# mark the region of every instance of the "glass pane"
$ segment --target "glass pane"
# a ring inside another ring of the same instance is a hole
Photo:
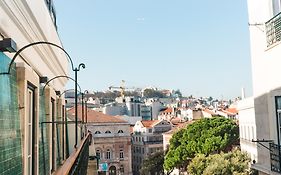
[[[281,109],[281,97],[279,96],[277,97],[276,98],[276,105],[277,109]]]
[[[30,156],[28,156],[28,167],[27,165],[28,171],[28,175],[30,175],[32,171],[32,160]]]
[[[28,137],[27,135],[28,139],[28,147],[27,145],[28,149],[28,155],[31,155],[32,139],[32,129],[31,125],[28,125]]]

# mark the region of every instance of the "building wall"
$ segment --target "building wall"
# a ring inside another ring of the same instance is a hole
[[[169,122],[164,120],[163,120],[151,127],[144,127],[139,120],[135,125],[133,129],[134,132],[132,136],[132,162],[133,174],[138,175],[143,163],[144,159],[149,155],[154,153],[158,151],[163,151],[163,137],[162,133],[166,132],[170,130],[171,130],[171,126]]]
[[[93,137],[93,143],[90,147],[90,156],[96,154],[97,150],[99,150],[101,154],[101,158],[99,161],[100,164],[105,163],[107,163],[109,169],[111,166],[115,166],[117,170],[117,174],[119,174],[121,165],[124,167],[124,175],[130,175],[132,174],[131,159],[132,155],[131,150],[131,144],[130,127],[129,123],[88,123],[87,128],[92,133]],[[108,148],[111,152],[111,158],[107,160],[106,155],[107,150]],[[124,158],[120,158],[120,150],[123,150],[124,154]],[[123,133],[117,132],[121,130],[123,131]],[[106,133],[106,131],[110,131],[112,133]],[[99,133],[96,132],[99,131]]]
[[[281,46],[279,42],[272,45],[268,46],[267,41],[265,23],[272,18],[275,14],[273,6],[274,1],[270,0],[262,1],[248,0],[249,25],[251,50],[252,72],[253,85],[254,105],[255,111],[256,133],[256,138],[259,139],[272,140],[276,143],[278,143],[277,139],[277,119],[275,105],[275,97],[281,95],[280,86],[281,88],[281,81],[280,76],[281,70],[279,65],[281,65],[280,54]],[[257,147],[257,157],[258,161],[255,167],[261,171],[268,174],[272,174],[270,162],[270,151],[262,147]],[[280,7],[278,11],[280,13]]]
[[[26,45],[38,41],[49,41],[61,45],[61,43],[54,25],[44,0],[32,1],[14,1],[4,0],[0,2],[0,40],[2,35],[7,38],[11,38],[17,43],[17,47],[21,48]],[[68,61],[65,55],[62,51],[57,48],[56,48],[47,45],[39,47],[31,47],[22,52],[21,55],[14,61],[25,63],[21,58],[23,57],[25,60],[32,68],[35,71],[41,76],[47,76],[51,78],[57,75],[64,75],[68,74]],[[57,79],[52,85],[58,90],[63,88],[68,79]],[[5,53],[10,57],[14,54]]]
[[[247,98],[242,100],[238,102],[239,117],[240,115],[239,126],[240,144],[241,150],[247,152],[250,157],[252,161],[258,162],[257,151],[257,144],[256,142],[252,142],[252,140],[257,140],[256,133],[256,123],[255,116],[254,103],[254,99],[252,98]]]
[[[57,145],[60,139],[56,140],[54,145],[50,145],[50,133],[51,127],[48,125],[41,127],[41,122],[50,121],[48,117],[50,114],[47,108],[48,101],[44,93],[41,93],[42,84],[38,81],[41,76],[46,76],[50,79],[58,75],[68,75],[68,60],[65,55],[60,49],[46,45],[39,45],[36,47],[31,47],[24,50],[15,60],[15,64],[10,75],[0,75],[0,111],[5,105],[9,105],[3,112],[1,110],[0,121],[5,120],[2,127],[0,126],[1,133],[0,140],[0,146],[1,150],[0,157],[0,174],[30,174],[27,164],[28,160],[32,160],[33,174],[50,174],[50,165],[51,159],[57,159],[55,160],[57,167],[61,161],[57,152],[54,158],[50,155],[51,148],[55,147],[56,151],[61,151]],[[61,45],[56,29],[44,0],[32,1],[18,1],[2,0],[0,3],[0,41],[4,38],[11,38],[16,42],[18,50],[31,43],[39,41],[47,41]],[[53,98],[57,103],[59,97],[54,94],[56,90],[63,91],[67,79],[61,78],[53,81],[49,84],[49,90]],[[8,66],[15,53],[0,52],[0,73],[8,72]],[[60,112],[57,109],[61,108],[62,104],[55,103],[56,112]],[[32,141],[33,152],[29,155],[29,145]],[[55,113],[55,119],[59,119],[58,117],[59,113]],[[55,138],[61,138],[58,131]],[[44,139],[41,142],[43,135]]]

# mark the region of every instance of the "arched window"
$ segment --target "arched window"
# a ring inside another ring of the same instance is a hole
[[[123,130],[119,130],[118,133],[124,133]]]
[[[112,132],[108,130],[104,133],[110,133]]]
[[[109,149],[107,149],[106,155],[106,159],[111,159],[111,150]]]
[[[100,160],[101,158],[101,152],[98,148],[96,151],[96,155]]]
[[[100,131],[96,131],[95,134],[101,134],[101,132]]]

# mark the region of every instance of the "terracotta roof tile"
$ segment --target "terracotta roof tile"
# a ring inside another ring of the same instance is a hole
[[[120,119],[117,117],[109,115],[104,114],[100,112],[95,111],[90,109],[86,110],[88,111],[87,116],[88,122],[93,123],[128,123],[127,121]],[[75,114],[75,108],[73,107],[67,111],[69,117],[73,119],[73,118]],[[82,107],[80,104],[78,107],[78,116],[79,120],[82,120]]]
[[[173,111],[173,109],[172,108],[168,108],[163,111],[161,112],[164,113],[172,113]]]
[[[230,115],[234,115],[238,114],[238,110],[235,108],[228,108],[222,111],[223,112]]]
[[[158,124],[159,120],[145,120],[141,121],[141,122],[143,126],[148,128],[153,127],[157,122]]]

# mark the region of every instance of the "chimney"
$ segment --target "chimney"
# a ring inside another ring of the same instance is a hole
[[[244,87],[242,87],[241,92],[241,99],[245,99],[245,91]]]

